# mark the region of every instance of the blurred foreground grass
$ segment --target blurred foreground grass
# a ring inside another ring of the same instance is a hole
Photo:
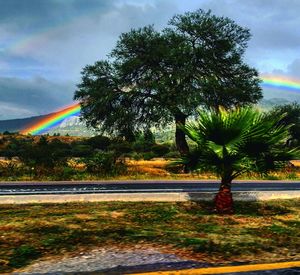
[[[48,204],[20,205],[0,205],[0,212],[1,218],[0,225],[0,272],[10,272],[15,269],[26,266],[36,259],[46,256],[62,255],[76,251],[109,246],[131,246],[137,243],[176,253],[191,259],[210,262],[248,261],[273,261],[300,258],[300,200],[283,200],[267,202],[239,202],[235,204],[236,214],[231,216],[218,216],[212,213],[212,203],[143,203],[121,202],[88,203]]]

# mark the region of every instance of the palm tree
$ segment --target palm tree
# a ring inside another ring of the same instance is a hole
[[[285,142],[289,137],[289,126],[277,123],[283,117],[275,117],[271,118],[262,113],[250,108],[241,108],[227,111],[223,109],[199,112],[199,116],[198,120],[187,124],[183,129],[189,138],[198,144],[196,149],[180,159],[179,163],[184,164],[192,170],[205,171],[212,171],[221,178],[221,182],[219,191],[215,198],[215,206],[218,213],[233,213],[233,203],[231,189],[232,180],[244,173],[249,172],[257,172],[266,175],[269,171],[278,169],[286,165],[287,161],[297,158],[299,154],[298,148],[294,149],[286,148]]]

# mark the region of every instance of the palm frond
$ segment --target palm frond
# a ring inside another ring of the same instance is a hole
[[[274,170],[283,165],[286,161],[300,157],[300,153],[299,149],[290,150],[284,146],[285,142],[289,136],[289,129],[290,125],[283,125],[277,122],[283,118],[281,117],[273,118],[267,117],[263,114],[251,108],[241,108],[228,111],[223,109],[206,111],[201,110],[197,121],[188,123],[185,127],[182,128],[186,135],[198,145],[197,149],[182,158],[181,162],[189,167],[193,170],[197,169],[212,170],[221,176],[226,166],[227,172],[230,170],[233,176],[237,176],[245,172],[253,171],[265,173],[270,170]]]

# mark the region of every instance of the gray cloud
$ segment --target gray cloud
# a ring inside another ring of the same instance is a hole
[[[253,35],[246,54],[246,61],[257,68],[263,73],[275,73],[290,76],[300,77],[300,32],[296,29],[300,23],[300,0],[192,0],[188,1],[176,0],[0,0],[0,119],[1,113],[14,117],[19,107],[19,114],[39,114],[50,112],[63,105],[71,102],[75,84],[79,82],[81,69],[87,64],[93,63],[97,60],[105,58],[115,44],[120,34],[131,29],[150,24],[154,24],[157,29],[163,28],[174,14],[199,9],[211,9],[214,14],[231,17],[239,24],[250,29]],[[280,97],[280,91],[273,91],[277,93],[276,97]]]
[[[20,114],[27,114],[34,115],[43,114],[54,111],[56,109],[71,102],[75,86],[71,83],[54,83],[42,78],[26,79],[14,78],[0,77],[0,117],[11,118],[20,116]]]
[[[287,70],[288,74],[292,76],[297,77],[299,78],[300,76],[300,58],[296,59],[292,62],[292,63],[288,65]]]
[[[51,26],[52,21],[47,19],[53,12],[45,16],[45,22],[50,24],[49,28],[44,31],[33,33],[34,40],[27,42],[23,45],[21,39],[21,47],[8,47],[4,53],[12,57],[21,58],[30,58],[39,63],[38,68],[43,64],[57,70],[57,75],[78,80],[80,69],[87,64],[93,63],[97,60],[105,58],[115,44],[119,35],[133,28],[155,23],[155,27],[159,28],[166,24],[168,20],[177,10],[175,5],[170,1],[157,1],[150,4],[131,4],[120,1],[82,1],[74,0],[72,1],[36,1],[39,2],[51,3],[48,8],[54,10],[53,5],[63,5],[63,3],[71,3],[63,10],[69,15],[74,15],[60,24],[58,19],[54,20],[54,27]],[[42,20],[34,8],[33,18],[36,18],[35,28],[39,29],[39,20]],[[87,13],[81,12],[80,16],[76,17],[76,11],[81,10],[81,7],[85,7]],[[111,5],[100,5],[104,2],[109,2]],[[27,8],[24,14],[27,15]],[[32,3],[28,0],[24,2]],[[18,45],[19,41],[14,43]],[[42,4],[42,11],[44,7]]]
[[[35,30],[37,27],[42,28],[46,26],[57,25],[64,22],[67,18],[73,18],[82,14],[95,10],[103,11],[112,7],[115,1],[81,0],[46,0],[48,1],[40,0],[0,0],[0,23],[3,23],[7,26],[13,27],[16,29],[20,28],[20,30]]]

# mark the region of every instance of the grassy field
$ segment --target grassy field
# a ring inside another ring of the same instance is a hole
[[[247,262],[268,262],[289,259],[300,259],[300,200],[284,200],[254,203],[244,202],[235,203],[236,214],[231,216],[218,216],[212,213],[212,203],[138,203],[120,202],[96,203],[44,204],[26,205],[0,205],[0,212],[1,217],[0,226],[0,272],[8,272],[26,266],[36,259],[72,253],[97,247],[113,246],[129,246],[138,243],[142,246],[151,246],[192,259],[214,263],[224,263],[232,261]]]

